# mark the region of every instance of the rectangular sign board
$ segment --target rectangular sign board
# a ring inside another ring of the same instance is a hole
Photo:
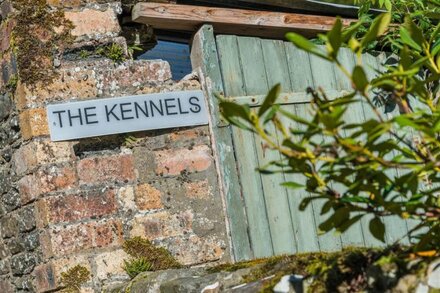
[[[48,105],[47,112],[51,141],[59,141],[98,136],[148,130],[180,127],[204,125],[208,124],[208,114],[204,96],[202,91],[183,91],[174,92],[121,97],[72,102]]]

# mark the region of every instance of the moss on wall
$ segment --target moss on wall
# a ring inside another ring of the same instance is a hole
[[[17,12],[14,17],[16,21],[16,25],[14,29],[12,42],[14,52],[16,56],[19,75],[19,79],[24,83],[32,86],[39,82],[47,83],[52,81],[56,74],[54,67],[54,57],[61,52],[67,46],[73,42],[71,31],[73,28],[72,22],[66,20],[62,11],[50,8],[47,4],[45,0],[13,0],[13,5]]]

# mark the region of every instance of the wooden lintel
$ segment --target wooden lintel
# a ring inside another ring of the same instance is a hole
[[[132,15],[133,21],[150,25],[157,29],[195,32],[204,24],[212,24],[216,33],[255,36],[279,39],[284,39],[286,32],[297,32],[309,36],[313,36],[317,33],[328,31],[332,26],[335,21],[334,17],[321,16],[287,13],[245,10],[241,9],[217,8],[200,6],[154,3],[137,3],[133,9]],[[344,24],[347,25],[354,20],[348,19],[343,19]]]

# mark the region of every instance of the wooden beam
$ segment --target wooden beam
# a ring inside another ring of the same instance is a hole
[[[133,21],[148,24],[157,29],[195,32],[204,24],[211,24],[214,28],[215,33],[264,37],[279,39],[284,39],[286,32],[296,32],[301,33],[307,36],[313,36],[320,32],[329,31],[336,19],[332,17],[286,13],[246,10],[240,9],[218,8],[199,6],[169,4],[153,3],[137,3],[134,8],[132,14]],[[354,20],[344,19],[344,24],[347,25]]]

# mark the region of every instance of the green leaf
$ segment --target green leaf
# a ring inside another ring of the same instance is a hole
[[[338,17],[334,25],[327,35],[328,43],[327,43],[331,50],[330,51],[334,57],[336,57],[341,46],[342,42],[342,33],[341,35],[342,27],[342,22],[340,18],[341,17]]]
[[[361,66],[357,65],[356,65],[353,71],[353,81],[358,91],[359,90],[361,92],[365,92],[366,89],[369,84],[369,82],[365,72]]]
[[[375,18],[370,28],[364,37],[361,42],[361,45],[364,47],[371,42],[376,40],[379,36],[383,35],[386,31],[387,30],[391,20],[391,13],[385,13]]]
[[[369,229],[373,236],[377,239],[385,243],[385,226],[380,218],[376,217],[372,219],[369,224]]]
[[[223,117],[229,122],[235,125],[240,128],[245,129],[249,129],[247,126],[238,119],[236,118],[240,118],[252,124],[252,122],[250,118],[250,110],[248,106],[246,105],[239,105],[233,102],[225,101],[224,100],[219,103],[220,110]]]
[[[291,189],[301,189],[305,187],[304,185],[294,182],[285,182],[281,184],[281,186]]]
[[[331,59],[325,55],[317,46],[307,39],[300,35],[296,33],[287,33],[285,37],[297,47],[303,50],[322,58],[327,60]]]
[[[357,215],[347,221],[343,222],[342,224],[337,227],[336,228],[337,232],[342,233],[343,233],[348,230],[351,226],[360,220],[363,216],[364,215]]]
[[[423,47],[423,44],[427,42],[426,41],[422,31],[412,20],[410,16],[406,15],[403,27],[408,31],[409,35],[414,42]]]
[[[400,37],[402,42],[412,48],[420,52],[422,49],[420,45],[414,40],[412,39],[410,34],[408,30],[404,27],[402,26],[400,29]]]
[[[279,95],[281,91],[281,85],[279,84],[277,84],[270,90],[263,102],[259,110],[258,115],[260,117],[274,104]]]

